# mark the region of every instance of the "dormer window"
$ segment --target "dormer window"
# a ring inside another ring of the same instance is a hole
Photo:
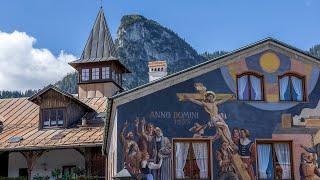
[[[279,77],[279,91],[280,101],[304,101],[305,99],[305,78],[302,76],[292,73],[287,73]]]
[[[253,72],[247,72],[237,76],[237,96],[238,100],[255,101],[262,101],[264,96],[263,95],[263,76],[257,74]]]
[[[100,79],[99,76],[100,75],[99,68],[92,68],[92,80],[96,80]]]
[[[43,109],[42,112],[42,120],[43,128],[52,127],[62,127],[64,124],[65,113],[65,109],[63,108],[53,108],[51,109]]]
[[[88,81],[89,79],[89,69],[82,69],[81,78],[82,81]]]
[[[109,79],[110,77],[110,67],[102,67],[102,79]]]

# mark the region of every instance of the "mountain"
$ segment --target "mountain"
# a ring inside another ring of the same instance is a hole
[[[125,77],[125,88],[129,89],[135,87],[148,81],[147,66],[148,61],[154,59],[167,59],[169,66],[169,73],[172,73],[213,58],[226,54],[228,52],[224,51],[204,52],[199,56],[192,47],[173,32],[153,21],[137,15],[130,15],[122,18],[121,25],[118,31],[118,37],[116,40],[117,47],[120,53],[121,61],[133,72]],[[56,83],[57,86],[66,91],[73,93],[77,93],[77,73],[71,73]],[[320,58],[320,43],[310,48],[307,52],[315,56]],[[160,39],[158,34],[168,34],[167,36],[175,38],[175,40]],[[165,43],[165,47],[163,51],[161,46],[153,44],[157,42]],[[138,33],[139,29],[145,31],[144,33]],[[133,46],[136,42],[139,46]],[[146,45],[147,49],[143,49]],[[145,45],[140,43],[147,43]],[[150,47],[151,45],[155,46]]]
[[[206,59],[208,60],[213,59],[220,56],[224,55],[228,53],[227,51],[215,51],[211,53],[206,51],[207,52],[202,53],[201,56],[202,56]]]
[[[0,99],[13,98],[28,97],[29,97],[38,92],[40,90],[34,90],[28,89],[30,90],[22,91],[10,91],[4,90],[0,91]]]
[[[117,37],[115,40],[115,44],[119,54],[121,62],[133,73],[124,76],[124,89],[130,89],[148,82],[148,62],[155,60],[166,60],[168,64],[168,70],[169,74],[179,71],[213,58],[226,54],[226,51],[205,52],[200,55],[186,42],[176,34],[176,33],[154,21],[139,15],[127,15],[122,18],[117,33]],[[75,72],[67,75],[61,80],[54,84],[69,93],[77,93],[77,73]],[[13,91],[0,91],[0,98],[23,97],[30,96],[38,90],[28,90],[27,92]],[[320,58],[320,44],[309,49],[309,53]]]
[[[63,79],[55,83],[56,86],[65,91],[73,94],[77,94],[78,89],[77,85],[78,79],[78,73],[76,72],[72,72],[74,73],[70,73],[66,75]]]
[[[117,32],[117,38],[115,42],[121,61],[132,73],[124,76],[124,85],[126,89],[130,89],[148,82],[148,61],[163,60],[167,61],[169,74],[182,70],[205,61],[207,60],[198,54],[191,46],[176,34],[176,33],[154,21],[146,18],[140,15],[127,15],[122,17],[120,26]]]
[[[312,55],[317,57],[320,58],[320,44],[316,45],[312,47],[309,49],[309,53],[312,54]]]

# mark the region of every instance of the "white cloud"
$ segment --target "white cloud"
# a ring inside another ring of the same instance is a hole
[[[59,57],[54,56],[48,49],[42,49],[34,48],[33,46],[36,42],[35,38],[23,32],[14,31],[13,33],[0,32],[0,90],[16,90],[37,89],[42,88],[48,84],[52,84],[59,80],[68,73],[74,71],[72,67],[67,63],[77,58],[70,54],[64,53],[62,50],[58,56]]]

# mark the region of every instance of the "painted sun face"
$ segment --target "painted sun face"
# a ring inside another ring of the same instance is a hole
[[[269,73],[273,73],[277,71],[279,69],[280,65],[280,61],[278,57],[275,53],[271,52],[266,52],[268,53],[264,53],[260,58],[259,62],[261,67],[265,72]]]

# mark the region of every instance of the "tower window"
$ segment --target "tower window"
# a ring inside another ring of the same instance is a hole
[[[89,69],[82,69],[82,72],[81,76],[82,76],[81,80],[84,81],[88,81],[89,79]]]
[[[279,89],[280,101],[304,101],[305,99],[305,80],[303,76],[300,76],[296,74],[290,73],[288,73],[281,76],[279,76]]]
[[[110,67],[102,67],[102,79],[109,79],[110,75]]]
[[[257,74],[252,72],[247,72],[237,76],[237,94],[238,100],[239,100],[260,101],[263,100],[263,76]]]
[[[112,79],[115,80],[116,80],[116,71],[112,71]]]
[[[99,79],[99,68],[92,68],[92,80],[96,80]]]
[[[117,82],[120,86],[121,82],[121,74],[119,72],[117,77],[117,79],[118,77]]]

